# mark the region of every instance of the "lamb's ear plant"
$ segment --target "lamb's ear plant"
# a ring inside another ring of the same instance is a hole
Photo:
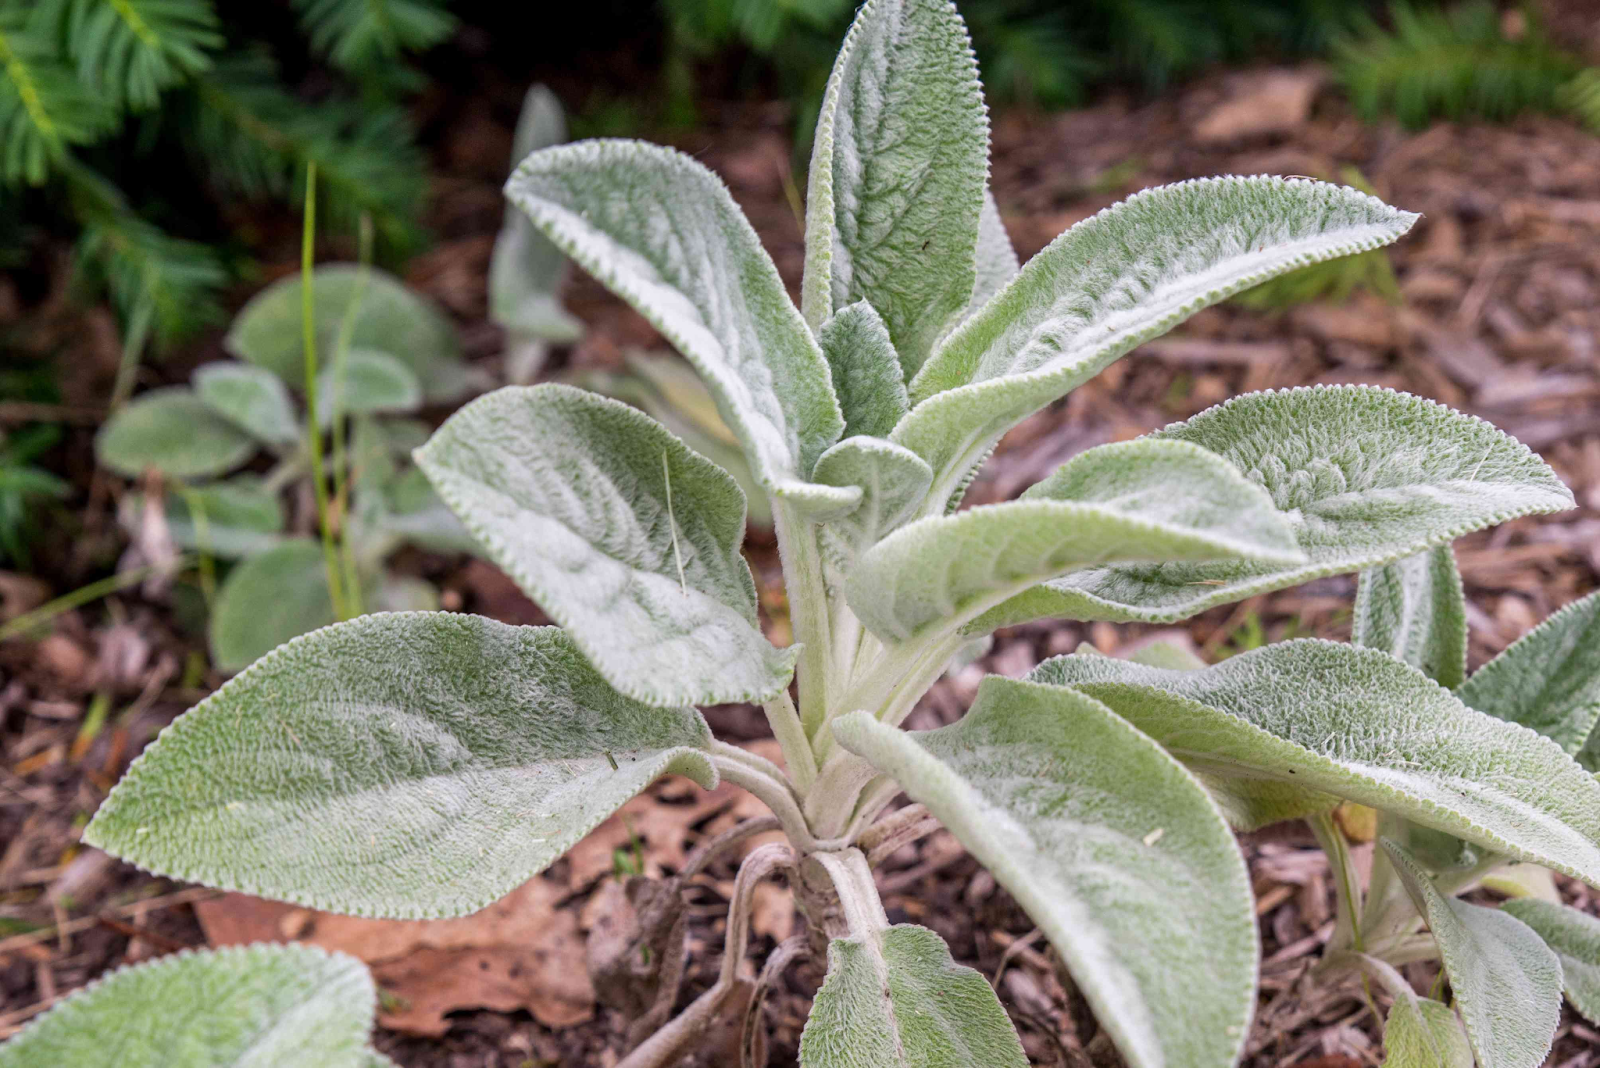
[[[378,999],[370,972],[356,959],[310,946],[257,944],[206,951],[187,951],[118,970],[74,993],[0,1047],[0,1068],[216,1068],[280,1068],[291,1065],[324,1068],[393,1068],[393,1062],[368,1045]]]
[[[532,381],[543,366],[551,346],[574,343],[583,335],[583,324],[562,307],[559,290],[569,270],[565,255],[533,227],[527,217],[509,205],[491,257],[489,276],[489,309],[491,318],[506,331],[505,358],[507,380],[521,385]],[[535,83],[526,94],[513,141],[512,167],[536,150],[563,143],[567,139],[565,116],[556,97],[545,85]]]
[[[821,113],[811,173],[800,308],[720,181],[687,155],[632,141],[587,142],[534,152],[508,181],[507,195],[561,250],[641,312],[698,369],[774,515],[796,643],[777,649],[761,633],[752,576],[739,552],[747,506],[734,479],[637,409],[563,384],[507,388],[464,407],[416,454],[419,465],[483,547],[560,626],[522,627],[444,613],[381,614],[315,631],[275,650],[169,727],[128,772],[85,831],[85,840],[165,875],[350,913],[416,918],[470,913],[531,877],[663,772],[743,786],[769,805],[789,841],[752,850],[735,880],[719,981],[623,1059],[622,1068],[669,1065],[742,988],[751,894],[759,879],[784,871],[809,930],[762,967],[758,992],[797,954],[825,955],[828,970],[799,1049],[805,1067],[1028,1063],[996,995],[925,927],[888,922],[871,865],[941,822],[988,868],[1044,930],[1108,1035],[1134,1068],[1227,1066],[1238,1058],[1255,1007],[1258,945],[1249,882],[1230,827],[1325,814],[1346,797],[1497,852],[1600,882],[1600,784],[1556,745],[1466,705],[1389,653],[1320,642],[1288,643],[1192,672],[1082,655],[1049,661],[1026,679],[986,678],[967,717],[935,731],[907,732],[900,724],[961,649],[1000,626],[1040,618],[1165,621],[1321,576],[1386,566],[1514,516],[1569,508],[1572,496],[1542,461],[1487,424],[1422,399],[1371,387],[1323,387],[1244,396],[1148,437],[1085,451],[1014,502],[958,510],[965,485],[1005,431],[1195,311],[1291,269],[1396,240],[1416,218],[1358,191],[1306,180],[1216,177],[1149,190],[1074,226],[1020,270],[986,185],[987,118],[963,24],[946,0],[869,0],[844,42]],[[761,703],[787,766],[714,739],[696,704]],[[772,824],[757,820],[707,848]],[[903,790],[916,804],[884,815]]]
[[[235,563],[215,593],[208,625],[213,662],[224,670],[239,670],[284,641],[339,619],[322,547],[291,520],[295,500],[310,501],[307,483],[313,477],[308,434],[333,435],[337,484],[346,486],[339,529],[349,562],[349,585],[358,591],[349,612],[437,607],[436,593],[423,582],[390,572],[383,561],[403,542],[452,552],[475,546],[409,462],[409,453],[427,437],[428,427],[408,417],[427,402],[453,399],[477,380],[462,361],[454,332],[444,315],[384,272],[359,265],[320,267],[313,276],[313,306],[323,366],[317,375],[318,426],[313,429],[292,394],[305,391],[299,279],[271,285],[244,307],[228,332],[227,346],[238,359],[204,364],[189,385],[150,390],[116,412],[96,437],[97,458],[104,467],[130,478],[159,474],[166,488],[159,500],[137,492],[124,498],[124,524],[136,529],[146,508],[159,508],[175,545]],[[263,452],[275,462],[264,475],[238,469]]]
[[[1322,967],[1329,972],[1361,970],[1395,996],[1384,1031],[1392,1058],[1424,1023],[1441,1051],[1434,1059],[1400,1060],[1404,1064],[1444,1065],[1537,1066],[1544,1062],[1559,1023],[1562,990],[1582,1015],[1600,1022],[1600,919],[1564,904],[1550,876],[1551,869],[1594,883],[1593,862],[1581,862],[1577,842],[1551,853],[1555,840],[1535,851],[1511,837],[1482,835],[1495,826],[1479,816],[1480,833],[1470,833],[1377,797],[1361,799],[1380,810],[1379,841],[1368,886],[1361,886],[1337,823],[1317,813],[1311,822],[1330,857],[1339,891],[1339,918]],[[1485,751],[1456,767],[1457,779],[1486,781],[1509,804],[1521,793],[1533,800],[1523,818],[1539,822],[1558,800],[1570,827],[1580,828],[1596,819],[1593,789],[1600,732],[1600,592],[1558,611],[1469,677],[1465,601],[1452,550],[1446,545],[1361,573],[1352,639],[1404,664],[1413,689],[1430,691],[1429,703],[1452,707],[1458,734],[1491,732],[1505,737],[1497,752]],[[1400,964],[1439,958],[1455,1007],[1420,998],[1396,970]],[[1390,745],[1420,765],[1428,763],[1414,713],[1391,725]],[[1498,910],[1456,899],[1481,885],[1513,898]],[[1459,1034],[1471,1052],[1444,1055]]]
[[[672,353],[628,350],[623,353],[624,366],[620,371],[586,367],[569,375],[571,384],[629,403],[650,415],[697,453],[711,460],[735,478],[747,500],[747,523],[766,530],[772,526],[772,517],[766,494],[752,472],[738,438],[720,416],[717,403],[694,368]]]

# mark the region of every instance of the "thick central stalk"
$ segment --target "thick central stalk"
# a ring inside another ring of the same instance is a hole
[[[796,672],[801,720],[807,734],[814,735],[827,716],[832,646],[831,625],[823,563],[815,524],[794,514],[790,506],[781,500],[773,500],[774,524],[787,593],[794,640],[802,649]]]

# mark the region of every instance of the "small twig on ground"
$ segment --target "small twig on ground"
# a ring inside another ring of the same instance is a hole
[[[111,917],[96,917],[97,925],[123,935],[131,939],[137,939],[149,942],[165,952],[176,952],[189,947],[183,943],[154,931]]]
[[[766,1060],[758,1055],[762,1034],[760,1022],[766,996],[771,987],[794,959],[807,955],[808,938],[804,935],[794,935],[778,945],[768,957],[759,975],[746,1007],[740,1038],[741,1061],[743,1068],[759,1068]]]
[[[990,986],[998,991],[1005,972],[1013,960],[1019,956],[1027,954],[1033,943],[1041,937],[1042,930],[1036,927],[1030,932],[1006,946],[998,963]]]
[[[131,903],[94,915],[72,919],[60,924],[0,939],[0,956],[33,945],[48,941],[61,935],[73,934],[99,925],[102,918],[121,918],[143,910],[147,912],[199,902],[222,896],[223,891],[202,887],[194,887],[145,901]]]

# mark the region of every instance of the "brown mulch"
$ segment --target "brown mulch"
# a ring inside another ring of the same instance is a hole
[[[1198,175],[1263,172],[1331,176],[1353,164],[1386,200],[1424,215],[1391,256],[1405,301],[1393,306],[1373,296],[1269,314],[1229,305],[1202,313],[1169,338],[1146,346],[1008,436],[972,491],[973,501],[1005,500],[1087,446],[1134,436],[1250,389],[1356,381],[1401,388],[1485,417],[1544,455],[1576,493],[1580,507],[1566,514],[1515,521],[1457,543],[1468,595],[1474,666],[1600,581],[1600,141],[1561,121],[1531,118],[1506,127],[1440,125],[1418,135],[1356,121],[1336,98],[1322,93],[1310,115],[1252,132],[1209,121],[1221,106],[1250,100],[1254,74],[1216,76],[1161,104],[1118,102],[1053,117],[1010,112],[996,117],[993,185],[1019,252],[1030,255],[1070,224],[1144,186]],[[61,618],[44,642],[0,644],[0,1037],[43,1006],[113,967],[206,941],[195,906],[214,895],[146,876],[76,844],[77,831],[133,756],[162,726],[219,680],[192,665],[196,639],[176,613],[133,592]],[[994,978],[1036,1064],[1114,1064],[1025,913],[943,832],[891,856],[880,877],[891,919],[934,927],[960,960]],[[1355,989],[1309,995],[1299,983],[1332,928],[1328,867],[1308,835],[1294,825],[1245,836],[1261,918],[1263,994],[1246,1064],[1346,1068],[1380,1063],[1379,1027]],[[408,277],[459,317],[469,350],[493,367],[499,338],[484,321],[484,275],[500,208],[493,162],[510,151],[507,121],[465,123],[460,135],[489,141],[439,150],[454,166],[436,188],[435,227],[444,240],[410,265]],[[603,1007],[570,1026],[542,1022],[534,1009],[451,1012],[442,1038],[379,1031],[378,1045],[406,1066],[614,1065],[627,1021]],[[794,288],[803,255],[783,107],[708,106],[709,126],[677,141],[725,177]],[[1289,636],[1347,637],[1354,578],[1345,575],[1205,613],[1181,630],[1210,657]],[[964,710],[985,670],[1015,676],[1086,641],[1110,653],[1152,629],[1039,622],[1003,632],[982,662],[939,683],[913,716],[913,727],[949,722]],[[651,328],[586,278],[572,283],[568,302],[592,329],[554,368],[618,367],[626,348],[661,345]],[[406,563],[442,581],[448,606],[528,623],[543,616],[490,567],[417,555]],[[73,444],[84,529],[50,554],[57,579],[117,551],[112,487],[88,473],[85,428]],[[704,990],[714,975],[732,867],[713,865],[690,891],[693,957],[684,999]],[[818,973],[795,967],[769,1002],[771,1065],[790,1065]],[[670,871],[685,845],[726,825],[728,809],[697,810],[642,836],[647,865]],[[585,931],[597,922],[610,868],[561,869],[553,906]],[[89,405],[117,351],[93,315],[64,342],[86,357],[80,404]],[[1600,1064],[1600,1037],[1569,1013],[1550,1064],[1572,1068]],[[719,734],[753,742],[766,732],[751,708],[712,709]],[[54,593],[17,576],[0,575],[0,618]],[[755,536],[750,556],[765,587],[778,568],[769,538]],[[783,935],[780,901],[753,947],[763,953]],[[218,354],[214,342],[155,372],[166,377]],[[91,737],[82,727],[97,694],[111,714]],[[1561,881],[1570,901],[1592,907],[1589,890]],[[711,1041],[703,1063],[728,1063]],[[56,322],[85,322],[56,304]],[[604,840],[601,860],[628,840]]]

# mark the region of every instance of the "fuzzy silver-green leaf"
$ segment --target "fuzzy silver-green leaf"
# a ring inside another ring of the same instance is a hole
[[[806,482],[817,457],[837,440],[844,426],[824,358],[755,233],[719,178],[683,153],[641,142],[606,140],[554,147],[529,155],[506,183],[506,195],[566,254],[642,314],[697,368],[716,398],[722,416],[743,443],[755,473],[769,493],[808,507],[835,508],[853,503],[855,494]]]
[[[239,671],[286,641],[332,623],[336,618],[327,581],[326,564],[322,547],[310,538],[287,539],[237,564],[218,589],[207,626],[213,662],[222,671]]]
[[[417,454],[417,461],[441,496],[497,563],[572,636],[598,670],[621,692],[656,705],[700,704],[767,699],[788,683],[796,653],[772,647],[757,626],[754,582],[739,549],[744,530],[744,497],[730,475],[690,450],[658,423],[628,405],[571,387],[551,384],[502,389],[459,410]]]
[[[1451,546],[1447,544],[1361,573],[1358,583],[1352,629],[1352,643],[1365,647],[1380,649],[1411,665],[1450,690],[1460,686],[1466,677],[1467,647],[1467,622],[1463,588]]]
[[[692,708],[650,708],[613,691],[559,628],[511,626],[480,617],[446,613],[383,613],[327,627],[277,648],[164,730],[117,785],[85,831],[84,840],[156,874],[344,913],[401,918],[457,917],[485,907],[546,867],[608,815],[664,772],[677,772],[714,787],[718,775],[706,756],[710,729]]]
[[[860,557],[845,586],[850,605],[865,625],[885,639],[903,641],[935,627],[959,627],[1046,579],[1113,560],[1211,560],[1240,558],[1288,563],[1301,558],[1291,530],[1264,492],[1211,452],[1181,443],[1139,441],[1098,447],[1073,459],[1018,500],[920,520],[895,532]],[[971,626],[972,631],[987,630],[986,617]]]
[[[877,438],[859,436],[846,438],[819,458],[814,474],[816,481],[831,485],[859,487],[862,492],[861,503],[848,514],[827,523],[825,530],[840,539],[847,555],[852,556],[870,547],[915,514],[932,480],[932,471],[920,457],[890,442]]]
[[[310,946],[258,944],[207,951],[186,951],[114,971],[76,992],[0,1046],[0,1068],[285,1068],[292,1065],[320,1068],[365,1068],[377,997],[370,973],[357,959]]]
[[[1364,386],[1322,386],[1245,395],[1153,434],[1153,439],[1186,441],[1218,454],[1267,491],[1292,526],[1308,563],[1286,567],[1254,563],[1121,565],[1082,571],[1042,585],[996,611],[988,622],[998,626],[1049,616],[1088,620],[1174,622],[1214,606],[1331,575],[1381,566],[1450,542],[1461,535],[1523,515],[1560,511],[1572,506],[1571,492],[1538,456],[1486,422],[1404,393]]]
[[[336,411],[348,415],[411,412],[418,408],[424,399],[421,383],[411,369],[399,359],[377,350],[353,347],[345,356],[342,369],[331,361],[318,374],[318,415],[323,426],[329,425]]]
[[[1600,592],[1572,603],[1555,613],[1472,675],[1457,691],[1465,704],[1502,719],[1522,724],[1554,740],[1592,771],[1600,770],[1599,745],[1593,740],[1600,717]]]
[[[1164,333],[1195,312],[1272,277],[1304,265],[1388,244],[1406,232],[1417,217],[1358,191],[1319,182],[1258,176],[1199,179],[1146,190],[1071,227],[1031,260],[1007,286],[942,342],[911,383],[913,410],[896,431],[895,440],[923,456],[937,472],[941,485],[958,480],[1010,426],[1077,387],[1139,344]]]
[[[988,125],[976,64],[962,19],[948,0],[869,0],[857,15],[835,61],[818,119],[808,184],[804,302],[807,321],[817,328],[832,314],[864,298],[884,319],[908,381],[973,294],[980,215],[987,181]]]
[[[95,438],[95,455],[101,465],[132,479],[154,470],[167,477],[183,479],[216,476],[240,466],[258,450],[257,442],[247,431],[215,411],[190,389],[179,386],[150,390],[122,407],[102,425]]]
[[[861,436],[887,438],[908,409],[905,386],[895,349],[883,321],[869,303],[862,301],[843,307],[818,330],[818,341],[829,364],[833,385],[845,420],[844,437]]]
[[[1473,1053],[1460,1019],[1450,1006],[1434,1000],[1414,996],[1396,998],[1385,1021],[1383,1035],[1385,1050],[1384,1068],[1474,1068]]]
[[[1480,1068],[1538,1068],[1544,1063],[1560,1021],[1562,969],[1559,959],[1534,930],[1504,910],[1467,903],[1442,894],[1416,860],[1390,839],[1381,839],[1381,845],[1395,862],[1396,869],[1438,944],[1457,1007]]]
[[[559,291],[568,269],[566,258],[557,247],[536,231],[526,216],[509,205],[492,253],[489,271],[489,305],[491,318],[517,338],[569,343],[580,338],[584,326],[560,305]],[[567,139],[565,116],[555,95],[543,84],[534,84],[525,95],[513,142],[511,164],[513,168],[533,151],[562,143]]]
[[[399,279],[377,268],[368,268],[364,283],[359,276],[364,269],[352,264],[332,264],[316,268],[312,282],[317,354],[322,365],[332,361],[345,317],[361,291],[348,339],[350,346],[383,352],[403,362],[418,378],[428,401],[443,402],[456,399],[475,385],[474,377],[461,361],[461,347],[451,322],[435,304],[407,289]],[[230,353],[267,369],[298,389],[304,386],[305,359],[302,338],[301,278],[296,274],[272,284],[252,298],[235,319],[224,341]]]
[[[976,252],[976,278],[967,309],[962,321],[974,314],[1005,287],[1020,271],[1020,262],[1005,226],[992,192],[986,190],[980,216]]]
[[[1136,1068],[1227,1068],[1238,1056],[1254,1006],[1258,944],[1248,875],[1229,827],[1202,785],[1161,747],[1098,701],[1070,690],[990,676],[983,681],[971,711],[955,724],[931,732],[905,732],[858,711],[835,721],[833,730],[844,747],[868,759],[929,808],[1013,895],[1059,950],[1078,986],[1128,1062]]]
[[[220,361],[204,365],[194,373],[194,387],[197,394],[209,407],[262,442],[280,446],[297,442],[301,432],[294,408],[283,380],[268,370],[251,364],[229,361]]]
[[[1557,955],[1562,966],[1563,986],[1567,998],[1590,1023],[1600,1023],[1600,919],[1573,907],[1530,897],[1523,897],[1506,902],[1502,908],[1534,930]]]
[[[255,555],[282,544],[285,516],[279,497],[264,486],[259,475],[242,473],[219,482],[205,484],[169,493],[166,498],[166,521],[174,542],[183,548],[229,559]]]
[[[1275,787],[1278,802],[1302,802],[1300,810],[1274,813],[1276,819],[1332,807],[1334,797],[1347,798],[1496,850],[1600,885],[1600,784],[1554,744],[1531,731],[1473,710],[1420,672],[1382,652],[1307,638],[1279,643],[1236,656],[1201,671],[1162,670],[1103,656],[1065,656],[1046,661],[1028,677],[1036,681],[1075,688],[1105,703],[1201,774],[1239,823],[1259,825],[1267,820],[1244,818],[1259,786]]]
[[[803,1068],[1025,1068],[1029,1065],[1013,1027],[988,983],[978,971],[955,963],[942,938],[927,928],[904,923],[852,939],[833,939],[828,949],[828,975],[815,998],[800,1041],[800,1063]]]

